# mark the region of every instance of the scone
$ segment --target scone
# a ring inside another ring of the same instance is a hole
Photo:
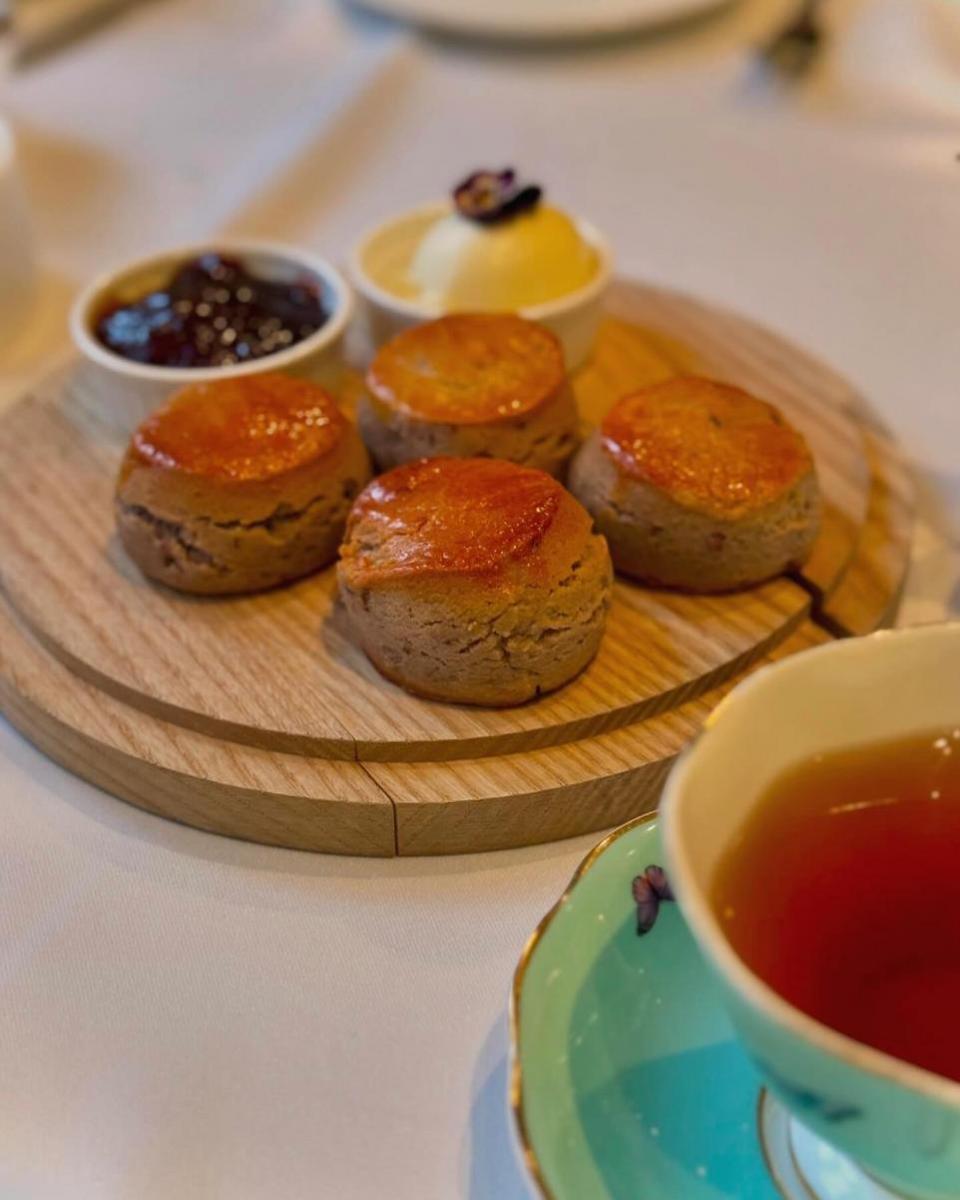
[[[606,542],[593,532],[591,520],[579,503],[547,473],[499,460],[438,458],[406,464],[374,480],[357,499],[350,516],[338,570],[340,589],[354,635],[379,672],[410,691],[432,699],[493,706],[518,704],[564,685],[589,663],[599,646],[611,594],[612,572]]]
[[[117,527],[124,549],[146,576],[182,591],[203,594],[241,593],[268,588],[312,572],[334,561],[351,504],[371,475],[369,459],[359,435],[339,411],[333,399],[316,384],[279,374],[266,374],[188,385],[135,430],[117,478],[115,501]]]
[[[655,384],[620,400],[580,450],[570,468],[569,485],[608,540],[615,569],[649,584],[698,592],[717,592],[758,583],[806,560],[818,533],[821,503],[813,461],[805,440],[773,406],[735,387],[694,376]]]
[[[512,314],[452,314],[404,331],[380,348],[367,373],[366,392],[358,405],[358,424],[377,465],[383,470],[424,456],[495,457],[546,470],[553,475],[561,472],[575,447],[578,418],[575,401],[566,375],[561,347],[554,335],[542,327]]]

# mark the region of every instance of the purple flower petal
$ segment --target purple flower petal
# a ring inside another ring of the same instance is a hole
[[[528,185],[517,190],[501,205],[501,217],[508,217],[536,206],[542,197],[542,188],[537,185]]]
[[[633,897],[636,903],[637,917],[637,930],[638,936],[644,936],[651,931],[655,924],[659,913],[660,900],[653,886],[645,875],[638,875],[633,882]]]
[[[509,218],[520,212],[535,206],[541,198],[542,189],[535,185],[517,186],[515,170],[510,169],[499,171],[482,170],[474,172],[458,184],[453,191],[453,197],[457,210],[462,216],[480,223],[491,223]]]
[[[665,901],[674,901],[675,897],[664,869],[657,865],[651,865],[646,868],[645,875],[660,900]]]
[[[673,901],[675,897],[664,869],[656,864],[650,864],[644,872],[633,880],[632,891],[637,910],[637,936],[643,936],[650,932],[657,920],[661,903]]]

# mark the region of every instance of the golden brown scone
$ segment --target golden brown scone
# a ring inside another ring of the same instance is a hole
[[[360,438],[325,391],[309,381],[274,373],[187,385],[135,430],[117,478],[115,507],[118,532],[125,549],[144,574],[178,590],[204,594],[240,593],[271,587],[315,571],[334,560],[352,501],[371,476],[369,458]]]
[[[805,561],[818,534],[821,502],[813,461],[803,436],[788,424],[776,408],[738,388],[702,378],[686,376],[648,387],[617,402],[571,464],[569,484],[607,538],[616,569],[650,584],[702,593],[738,589],[764,580]]]
[[[547,473],[495,459],[438,458],[406,464],[372,481],[352,509],[337,571],[341,592],[354,634],[374,665],[388,678],[415,693],[432,699],[497,706],[516,704],[564,685],[591,661],[600,642],[610,598],[612,574],[607,547],[580,504]]]
[[[497,457],[559,474],[576,445],[577,413],[573,393],[566,376],[561,346],[553,334],[539,325],[510,314],[465,314],[445,316],[402,332],[380,349],[368,371],[366,393],[359,402],[358,422],[367,445],[382,470],[425,456]]]

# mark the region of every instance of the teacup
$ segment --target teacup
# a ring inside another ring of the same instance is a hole
[[[747,967],[731,945],[709,902],[709,888],[721,858],[768,787],[788,768],[825,752],[923,733],[960,722],[960,623],[915,628],[831,643],[760,670],[731,692],[710,717],[704,731],[672,771],[664,792],[662,826],[670,881],[693,935],[720,982],[732,1021],[770,1090],[805,1128],[851,1158],[873,1180],[909,1200],[956,1200],[960,1195],[960,1085],[871,1048],[831,1029],[793,1007]]]

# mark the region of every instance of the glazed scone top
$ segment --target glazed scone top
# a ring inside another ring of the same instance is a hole
[[[276,373],[190,384],[177,392],[170,401],[143,421],[132,437],[127,463],[169,469],[214,480],[241,483],[271,479],[321,459],[340,442],[346,423],[331,395],[312,382]]]
[[[698,377],[680,377],[644,388],[618,401],[601,423],[602,447],[628,476],[662,490],[683,506],[724,519],[737,519],[749,511],[760,510],[780,497],[813,468],[812,456],[802,435],[789,425],[776,408],[737,387]]]
[[[530,559],[549,532],[561,524],[587,536],[591,527],[588,515],[554,478],[539,470],[491,458],[433,458],[407,463],[373,480],[359,496],[351,512],[342,551],[342,567],[356,584],[420,575],[477,577],[494,574],[508,565]]]
[[[512,314],[452,314],[403,331],[380,349],[367,373],[367,386],[374,398],[388,407],[433,423],[476,424],[515,418],[540,406],[564,384],[565,371],[561,347],[554,335],[541,326]]]

